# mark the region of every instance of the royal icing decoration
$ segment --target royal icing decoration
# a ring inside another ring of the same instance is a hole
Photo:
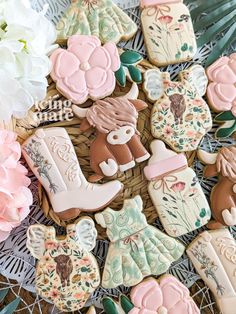
[[[117,48],[115,44],[110,42],[102,46],[100,40],[95,36],[75,35],[69,38],[67,50],[60,48],[53,52],[51,56],[52,66],[51,77],[56,83],[57,89],[67,98],[76,104],[82,104],[89,98],[95,100],[103,98],[110,95],[114,91],[116,82],[115,73],[120,67],[120,60]]]
[[[215,62],[207,69],[207,73],[210,83],[207,90],[207,95],[209,103],[213,110],[217,112],[221,112],[215,119],[216,122],[223,125],[216,131],[216,138],[226,138],[232,135],[236,130],[236,69],[236,53],[232,53],[229,57],[223,57],[219,59]]]
[[[148,224],[145,216],[142,212],[143,208],[143,203],[140,195],[132,199],[125,200],[123,208],[119,211],[115,211],[110,208],[94,216],[98,224],[107,229],[107,235],[111,242],[109,248],[103,273],[102,284],[103,288],[114,288],[120,285],[123,285],[128,287],[133,286],[141,282],[143,278],[149,275],[158,275],[167,271],[172,263],[180,258],[184,251],[184,246],[176,240],[166,235],[154,227]]]
[[[222,225],[228,226],[232,226],[236,225],[236,156],[236,146],[231,146],[220,149],[218,153],[208,153],[200,149],[198,152],[199,159],[206,165],[204,173],[205,177],[213,177],[218,175],[218,182],[212,190],[211,195],[211,204],[212,214],[216,222],[218,222],[215,226],[222,227]],[[216,224],[212,224],[213,229],[215,225]]]
[[[210,289],[214,296],[222,314],[232,314],[236,305],[236,242],[227,228],[211,231],[206,231],[201,234],[192,242],[187,250],[187,253],[197,271],[206,284]]]
[[[124,12],[111,0],[73,0],[71,5],[57,25],[58,37],[58,41],[65,41],[69,37],[76,34],[81,35],[93,35],[98,37],[103,43],[110,42],[117,43],[122,40],[128,40],[134,36],[137,30],[137,26],[128,15]]]
[[[48,129],[39,129],[30,137],[26,140],[22,146],[23,154],[29,166],[45,189],[51,202],[54,211],[61,219],[68,220],[75,218],[83,211],[87,212],[96,211],[106,206],[122,191],[123,185],[117,180],[105,184],[97,185],[88,183],[81,170],[73,145],[67,132],[64,128],[50,128]]]
[[[148,190],[159,217],[166,231],[170,236],[177,237],[190,232],[208,223],[211,217],[211,213],[210,208],[196,175],[193,169],[188,166],[187,160],[184,154],[178,154],[166,148],[164,143],[158,140],[154,140],[151,144],[152,157],[149,159],[148,164],[144,169],[144,173],[149,181]]]
[[[196,40],[190,15],[188,8],[184,5],[182,0],[140,0],[142,9],[141,20],[148,56],[151,62],[159,66],[165,66],[171,64],[187,61],[191,60],[195,54],[197,50]]]
[[[105,176],[110,177],[116,174],[118,170],[123,172],[134,167],[136,162],[139,163],[144,161],[150,157],[149,154],[142,144],[140,139],[140,135],[137,129],[138,112],[147,108],[147,104],[140,100],[133,100],[128,98],[130,93],[125,96],[117,98],[105,98],[107,99],[97,101],[93,106],[88,109],[83,109],[73,106],[74,113],[78,116],[81,117],[85,116],[80,127],[82,131],[85,131],[92,127],[96,128],[96,138],[90,145],[90,158],[91,167],[96,175],[92,177],[94,182],[101,179]]]
[[[106,314],[119,314],[123,313],[130,314],[140,314],[144,313],[157,314],[200,314],[200,311],[190,296],[189,291],[178,279],[170,275],[164,275],[157,280],[153,278],[149,278],[145,280],[132,289],[130,295],[130,300],[126,297],[122,295],[119,304],[115,303],[111,298],[105,297],[103,300],[103,304]]]
[[[100,284],[100,279],[99,270],[95,257],[89,252],[95,247],[97,232],[92,219],[85,217],[76,224],[67,226],[67,236],[63,239],[56,238],[54,227],[48,227],[41,225],[34,225],[30,226],[27,232],[27,246],[33,256],[39,260],[36,267],[36,290],[39,295],[53,303],[62,311],[70,312],[78,310],[82,308],[90,296]]]
[[[203,68],[199,65],[195,65],[187,70],[182,71],[179,75],[179,81],[174,82],[170,80],[170,76],[168,72],[161,72],[157,69],[149,70],[145,72],[144,83],[144,89],[150,101],[155,102],[152,110],[151,121],[151,131],[153,136],[166,142],[173,149],[177,152],[185,152],[195,150],[204,136],[212,127],[212,121],[210,109],[202,97],[205,94],[208,81]]]

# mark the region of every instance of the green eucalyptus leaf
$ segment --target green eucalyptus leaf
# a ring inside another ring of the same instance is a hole
[[[143,59],[141,55],[138,53],[134,51],[125,51],[125,52],[121,54],[120,58],[122,63],[125,65],[129,65],[136,64],[142,60]]]
[[[126,74],[124,69],[122,65],[119,70],[115,72],[115,76],[119,84],[123,87],[126,85]]]
[[[123,310],[124,310],[125,314],[128,314],[134,307],[134,306],[128,297],[124,296],[126,295],[121,295],[120,299],[120,303]]]
[[[231,125],[227,125],[227,126],[226,128],[226,123],[216,131],[216,134],[215,134],[217,138],[227,138],[231,136],[236,130],[236,121],[232,121],[232,124]]]
[[[131,64],[128,68],[130,75],[132,80],[137,83],[141,83],[142,81],[142,74],[140,70],[136,67],[132,65]]]
[[[116,304],[111,298],[107,297],[106,297],[102,299],[102,302],[104,310],[106,314],[119,314],[117,310],[117,308]]]
[[[232,113],[231,111],[225,111],[219,114],[215,117],[215,122],[220,122],[229,121],[236,120],[236,118]]]
[[[16,299],[3,308],[0,312],[0,314],[11,314],[15,313],[15,311],[17,308],[20,302],[20,298],[16,298]]]
[[[204,12],[212,11],[216,8],[221,4],[231,1],[232,0],[212,0],[208,1],[204,0],[199,0],[197,1],[195,0],[194,3],[196,3],[196,8],[191,11],[191,15],[192,19],[196,19],[197,18]],[[193,1],[191,0],[190,3],[192,3]]]
[[[5,298],[9,291],[9,289],[3,289],[5,290],[1,290],[0,293],[0,303],[3,302],[4,298]]]

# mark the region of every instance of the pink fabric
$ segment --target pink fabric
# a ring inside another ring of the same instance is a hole
[[[169,314],[200,314],[200,311],[192,299],[189,294],[189,290],[178,280],[172,276],[164,276],[160,281],[160,285],[156,280],[152,278],[145,280],[134,288],[132,289],[131,294],[131,300],[135,307],[128,313],[131,314],[160,314],[164,313]]]
[[[150,181],[159,177],[161,177],[169,173],[182,168],[185,166],[188,166],[187,160],[184,154],[181,154],[174,156],[157,162],[153,164],[149,165],[144,168],[144,173],[148,181],[149,180]]]
[[[117,48],[114,43],[107,43],[102,47],[99,39],[95,36],[75,35],[68,39],[68,50],[58,49],[52,54],[51,59],[53,67],[51,73],[52,79],[57,83],[57,87],[67,98],[72,100],[76,104],[82,104],[89,98],[95,100],[103,98],[110,95],[114,90],[116,81],[114,72],[118,70],[120,66],[120,60]]]
[[[236,85],[235,87],[236,81],[236,52],[228,57],[223,57],[219,59],[215,62],[207,69],[207,73],[208,77],[211,82],[208,87],[207,96],[211,105],[216,112],[227,111],[231,110],[236,117]]]
[[[10,131],[0,129],[0,178],[1,176],[0,185],[0,242],[5,240],[9,235],[12,229],[18,226],[21,222],[29,213],[29,208],[32,203],[32,195],[28,187],[31,181],[26,177],[27,172],[26,168],[20,164],[19,160],[21,156],[21,149],[20,144],[16,141],[17,135]]]
[[[165,4],[177,3],[181,3],[184,1],[182,0],[140,0],[140,4],[142,8],[150,6],[160,5]]]

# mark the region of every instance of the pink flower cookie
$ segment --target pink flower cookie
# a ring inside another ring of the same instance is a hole
[[[189,291],[181,282],[174,277],[169,275],[164,275],[166,276],[161,277],[158,281],[152,278],[147,279],[131,290],[131,300],[135,307],[128,313],[131,314],[141,314],[145,313],[152,314],[200,314],[200,311],[190,296]]]
[[[59,48],[52,54],[51,59],[53,67],[51,73],[51,77],[56,83],[57,89],[66,97],[71,100],[76,104],[83,104],[89,97],[93,100],[101,99],[112,94],[115,88],[116,81],[114,72],[120,68],[120,60],[117,48],[114,43],[107,43],[103,46],[101,46],[101,41],[95,36],[75,35],[69,38],[67,50]]]
[[[32,195],[28,187],[30,183],[30,179],[26,177],[27,172],[26,168],[20,164],[19,160],[21,156],[21,149],[20,144],[16,141],[17,135],[10,131],[4,130],[0,130],[0,205],[0,242],[5,240],[9,236],[12,229],[20,225],[21,221],[29,214],[29,208],[32,203]]]

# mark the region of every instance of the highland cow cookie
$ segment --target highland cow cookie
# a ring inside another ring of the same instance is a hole
[[[200,311],[194,301],[190,296],[189,291],[180,281],[173,276],[169,275],[164,275],[157,280],[153,278],[146,279],[131,290],[130,301],[125,295],[121,295],[119,304],[114,302],[111,298],[107,297],[103,298],[103,304],[106,314],[140,314],[144,313],[171,314],[200,314]]]
[[[227,228],[213,231],[206,231],[201,234],[192,242],[187,250],[187,253],[197,271],[206,284],[210,289],[214,296],[222,314],[235,314],[236,298],[236,282],[235,278],[236,270],[236,242]]]
[[[144,173],[149,181],[148,190],[152,200],[155,206],[160,219],[166,231],[170,236],[177,237],[190,232],[208,223],[211,217],[211,210],[195,173],[188,165],[187,159],[184,154],[178,154],[166,148],[164,142],[155,139],[151,144],[152,156],[148,162],[148,166],[144,167]]]
[[[222,147],[217,153],[208,153],[200,149],[198,152],[199,159],[206,165],[204,172],[204,177],[213,177],[217,175],[219,176],[218,182],[212,190],[211,193],[211,207],[213,216],[215,220],[210,223],[209,227],[213,229],[218,228],[224,226],[232,226],[236,225],[236,146]]]
[[[98,266],[95,257],[89,252],[95,247],[97,232],[92,219],[85,217],[76,224],[67,226],[67,236],[63,239],[56,238],[54,227],[48,227],[41,225],[33,225],[29,227],[27,234],[27,246],[31,253],[38,261],[36,269],[36,290],[39,295],[55,304],[61,311],[69,312],[78,310],[83,307],[87,300],[90,296],[100,284],[100,278]]]
[[[71,36],[76,34],[81,35],[93,35],[98,37],[103,43],[110,42],[118,43],[121,40],[128,40],[133,37],[137,30],[137,26],[128,15],[124,12],[111,0],[73,0],[71,5],[57,25],[58,37],[58,41],[64,43]]]
[[[189,11],[187,7],[183,4],[183,0],[141,0],[141,6],[142,10],[141,19],[145,42],[149,58],[151,62],[159,66],[165,66],[171,64],[187,61],[192,59],[196,52],[197,48],[195,36]]]
[[[125,200],[123,208],[119,211],[115,211],[110,208],[94,216],[98,224],[107,229],[107,234],[111,242],[109,248],[102,279],[102,286],[105,288],[114,288],[120,285],[128,287],[133,286],[142,281],[144,277],[151,275],[158,275],[166,272],[172,263],[181,257],[185,248],[180,242],[166,235],[154,227],[148,224],[145,216],[142,212],[143,208],[143,203],[140,196],[137,196],[132,199]]]
[[[196,65],[186,70],[179,73],[179,81],[174,82],[170,80],[170,76],[168,72],[162,72],[157,69],[149,70],[145,72],[144,85],[144,89],[150,101],[155,102],[153,108],[151,116],[151,131],[153,136],[164,141],[177,152],[185,152],[195,150],[204,136],[212,127],[212,121],[210,109],[202,97],[206,93],[206,89],[208,81],[204,69],[200,65]]]
[[[226,138],[232,135],[236,130],[236,65],[236,53],[232,53],[229,57],[226,56],[222,57],[215,62],[207,69],[207,73],[210,83],[207,90],[207,97],[210,105],[214,111],[220,113],[216,116],[215,121],[220,124],[222,124],[216,132],[216,138]]]

